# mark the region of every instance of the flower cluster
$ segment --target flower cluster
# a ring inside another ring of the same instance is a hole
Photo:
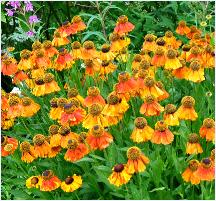
[[[167,31],[164,36],[159,38],[152,34],[147,34],[139,54],[130,55],[128,48],[131,42],[128,33],[134,29],[134,25],[128,21],[127,16],[119,16],[114,31],[110,34],[109,43],[103,44],[98,51],[93,41],[86,41],[82,44],[78,41],[70,41],[69,37],[82,31],[87,28],[80,16],[74,16],[71,22],[67,21],[60,27],[55,30],[53,40],[44,42],[36,41],[32,44],[32,50],[23,49],[20,53],[20,61],[6,54],[2,55],[2,73],[12,77],[14,83],[25,85],[36,98],[53,94],[50,103],[49,117],[56,123],[50,126],[48,131],[49,135],[37,134],[32,139],[33,145],[27,141],[20,142],[21,161],[29,163],[38,158],[54,158],[65,148],[64,160],[71,162],[75,162],[81,159],[94,150],[102,150],[108,147],[116,138],[109,131],[109,127],[116,125],[122,120],[127,110],[131,107],[130,102],[134,97],[141,99],[143,103],[139,109],[139,113],[147,117],[160,116],[160,120],[155,123],[155,129],[151,128],[145,118],[140,116],[135,119],[134,128],[130,137],[134,143],[143,143],[149,141],[155,144],[169,145],[174,141],[174,135],[168,127],[179,126],[181,121],[195,121],[198,117],[195,107],[195,99],[191,96],[184,96],[179,107],[171,103],[163,106],[162,101],[171,96],[166,90],[162,82],[156,79],[156,72],[160,69],[179,79],[184,79],[197,83],[205,81],[205,68],[214,69],[214,50],[210,41],[213,36],[209,34],[204,34],[195,26],[188,27],[184,21],[180,21],[176,30],[177,34],[185,36],[188,40],[188,44],[182,44],[182,41],[178,40],[171,31]],[[58,92],[63,90],[58,84],[55,76],[58,71],[69,72],[78,62],[85,67],[85,77],[91,77],[97,84],[98,80],[104,82],[109,81],[110,76],[120,68],[118,64],[129,62],[129,56],[133,56],[131,68],[132,73],[125,71],[119,73],[117,81],[107,97],[102,96],[98,87],[92,86],[88,88],[86,97],[82,96],[78,88],[66,83],[67,97],[60,96]],[[14,94],[2,93],[2,111],[5,115],[2,124],[2,129],[10,129],[16,117],[32,117],[41,107],[29,97],[20,97]],[[127,154],[128,160],[126,164],[118,164],[113,167],[113,172],[108,178],[109,182],[118,187],[129,182],[134,173],[143,172],[150,161],[148,157],[143,154],[140,148],[133,146],[128,149]],[[63,183],[48,169],[40,176],[30,177],[26,182],[27,187],[36,187],[43,191],[49,191],[61,187],[66,192],[71,192],[80,187],[82,181],[80,177],[70,176]],[[190,161],[188,169],[182,175],[184,180],[193,184],[198,184],[200,180],[214,180],[214,159],[213,151],[211,157],[204,159],[200,163],[195,160]],[[205,138],[207,142],[214,142],[214,132],[215,124],[213,119],[206,118],[199,132],[201,138]],[[186,154],[199,154],[204,151],[199,142],[199,136],[194,133],[188,135],[188,141],[186,145]],[[17,139],[4,137],[2,148],[2,156],[12,154],[18,145]],[[76,133],[70,129],[82,124],[82,128],[89,131]],[[36,22],[38,18],[32,17],[30,22]]]

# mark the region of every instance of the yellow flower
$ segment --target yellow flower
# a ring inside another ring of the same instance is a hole
[[[208,14],[210,15],[206,15],[206,19],[209,20],[212,18],[212,15]]]
[[[39,188],[39,187],[41,184],[42,179],[41,176],[32,176],[26,180],[26,187],[29,188]]]
[[[200,24],[200,26],[205,27],[207,26],[207,23],[204,21],[203,20]]]
[[[61,183],[61,189],[66,192],[72,192],[76,190],[82,186],[82,180],[81,176],[77,176],[75,173],[73,176],[68,176],[65,180],[65,181]]]

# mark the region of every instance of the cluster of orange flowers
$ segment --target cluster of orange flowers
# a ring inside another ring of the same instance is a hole
[[[149,141],[153,143],[166,145],[172,143],[174,136],[167,126],[178,126],[180,120],[189,120],[194,121],[199,117],[194,109],[195,101],[190,95],[182,98],[181,104],[178,108],[172,104],[167,104],[164,108],[159,102],[168,98],[169,94],[165,89],[162,82],[156,81],[155,74],[158,68],[163,68],[178,79],[184,79],[194,82],[200,82],[204,80],[204,68],[214,68],[214,50],[210,42],[212,35],[207,34],[203,36],[201,30],[194,26],[188,27],[185,22],[181,21],[175,32],[185,36],[189,39],[188,44],[184,44],[180,50],[182,42],[176,39],[171,31],[167,31],[164,36],[158,38],[152,34],[147,34],[140,53],[134,56],[131,66],[132,74],[125,72],[119,73],[117,82],[105,100],[96,86],[88,87],[87,97],[82,97],[77,88],[67,87],[67,98],[61,97],[55,97],[50,100],[51,107],[49,113],[50,118],[59,123],[49,127],[49,136],[38,134],[33,137],[33,146],[27,141],[20,143],[20,150],[22,154],[22,161],[29,163],[38,158],[54,157],[63,149],[67,149],[64,159],[70,162],[75,162],[96,149],[103,150],[113,142],[113,136],[107,131],[107,127],[118,124],[130,106],[128,102],[132,97],[139,97],[145,102],[141,105],[140,113],[146,116],[160,116],[163,112],[163,119],[157,122],[154,129],[149,126],[145,118],[137,117],[134,122],[135,126],[130,137],[134,143],[139,143]],[[129,22],[126,16],[119,16],[114,32],[109,36],[110,44],[103,44],[99,52],[92,41],[85,41],[82,46],[79,41],[72,42],[70,51],[64,48],[57,49],[57,47],[70,44],[69,36],[84,30],[86,26],[79,16],[75,16],[71,23],[67,22],[55,31],[53,41],[47,41],[43,42],[35,41],[32,46],[32,50],[21,50],[19,62],[7,54],[2,56],[2,74],[13,76],[14,83],[25,83],[34,96],[42,96],[61,90],[51,70],[61,71],[71,69],[77,60],[82,61],[85,67],[85,76],[91,76],[95,80],[99,79],[108,80],[108,76],[118,68],[116,62],[128,62],[129,55],[128,48],[130,41],[128,33],[134,29],[134,25]],[[2,129],[10,129],[16,117],[32,117],[41,107],[28,97],[20,97],[14,94],[7,94],[3,92],[2,97],[2,114],[3,112]],[[129,147],[127,154],[128,160],[126,164],[114,165],[113,172],[108,179],[110,183],[119,186],[128,182],[134,173],[145,171],[149,158],[144,155],[138,147]],[[26,181],[27,187],[40,187],[41,191],[54,190],[60,186],[65,192],[70,192],[81,185],[81,177],[77,185],[73,184],[76,179],[71,177],[62,182],[50,171],[46,171],[40,176],[33,176]],[[211,156],[200,163],[196,160],[190,161],[188,169],[182,175],[184,180],[193,184],[197,184],[202,180],[214,180],[214,150]],[[214,135],[215,123],[213,119],[206,118],[199,132],[201,138],[214,142]],[[186,154],[198,154],[203,152],[198,135],[194,133],[189,135],[186,150]],[[2,157],[13,153],[19,145],[16,139],[4,136],[2,142]],[[80,124],[89,131],[78,133],[72,132],[70,127]]]

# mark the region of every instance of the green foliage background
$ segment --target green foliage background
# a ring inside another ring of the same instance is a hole
[[[211,142],[207,144],[205,140],[200,141],[205,152],[197,156],[188,156],[184,153],[188,134],[193,132],[198,133],[203,119],[209,117],[214,118],[214,70],[205,69],[206,80],[199,84],[195,84],[185,80],[172,79],[161,70],[157,72],[156,79],[161,80],[171,96],[160,104],[164,106],[169,103],[179,106],[182,97],[186,95],[194,96],[196,103],[195,109],[200,117],[194,122],[182,121],[180,126],[170,128],[175,135],[175,140],[170,146],[156,145],[149,142],[137,145],[151,161],[144,173],[134,175],[129,183],[119,188],[110,185],[107,179],[111,172],[112,167],[117,163],[123,163],[127,162],[126,150],[135,144],[129,138],[132,131],[134,119],[140,115],[138,110],[143,102],[136,97],[130,101],[130,108],[125,114],[123,119],[118,125],[110,127],[109,131],[114,137],[114,142],[105,151],[95,151],[76,163],[70,163],[63,160],[64,150],[55,159],[38,159],[29,165],[20,161],[21,155],[18,149],[14,155],[1,159],[2,181],[1,191],[3,199],[210,199],[214,199],[214,192],[215,186],[214,182],[203,182],[199,185],[193,186],[183,182],[181,175],[191,158],[201,159],[210,155],[210,151],[215,147]],[[113,31],[117,17],[123,14],[128,16],[129,20],[135,25],[135,29],[130,35],[131,41],[130,50],[132,54],[127,64],[119,66],[117,71],[110,76],[108,82],[98,83],[101,93],[105,98],[112,90],[113,84],[117,82],[118,73],[124,70],[130,70],[133,54],[139,51],[143,42],[143,36],[148,33],[154,33],[158,36],[162,36],[167,30],[174,31],[179,20],[184,20],[190,25],[199,25],[200,21],[205,21],[205,15],[210,14],[214,15],[214,2],[142,2],[137,2],[83,2],[32,2],[38,10],[37,14],[41,19],[36,36],[39,40],[52,39],[53,30],[67,20],[78,14],[82,16],[88,27],[86,31],[79,36],[82,42],[86,40],[93,40],[98,48],[108,39],[108,35]],[[48,118],[50,107],[49,101],[53,96],[66,97],[66,93],[63,87],[66,81],[71,86],[77,86],[81,95],[86,96],[87,88],[93,85],[93,81],[87,77],[85,85],[81,87],[82,72],[79,62],[68,72],[57,73],[53,71],[59,84],[62,89],[60,93],[48,95],[42,98],[33,96],[24,86],[21,90],[42,106],[40,111],[32,118],[19,118],[13,128],[8,131],[2,131],[2,134],[13,136],[22,141],[26,139],[31,140],[34,135],[38,133],[48,135],[48,127],[55,122]],[[24,182],[29,176],[41,174],[45,169],[51,169],[63,180],[69,175],[76,173],[83,176],[83,187],[73,193],[64,193],[61,189],[51,192],[41,192],[36,189],[27,189]],[[24,33],[28,30],[19,18],[6,17],[4,9],[6,4],[2,3],[2,50],[11,45],[15,47],[15,57],[19,60],[19,52],[24,48],[31,49],[32,40],[26,38]],[[146,118],[151,128],[161,117]],[[208,24],[205,31],[214,31],[214,18]],[[76,132],[84,131],[80,125],[71,129]],[[206,96],[206,92],[211,92],[213,96]],[[180,38],[186,43],[186,38]],[[8,82],[6,87],[10,88]]]

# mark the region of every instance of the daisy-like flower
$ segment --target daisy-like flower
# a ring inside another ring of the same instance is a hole
[[[25,49],[21,51],[20,54],[21,59],[20,60],[18,64],[18,68],[19,70],[23,70],[25,71],[31,69],[32,69],[33,65],[33,62],[31,58],[31,51],[30,51],[26,49]]]
[[[57,47],[66,45],[70,43],[70,40],[66,37],[61,37],[61,35],[57,29],[54,33],[54,37],[52,41],[52,45],[54,46],[58,46]]]
[[[191,45],[187,44],[186,44],[182,46],[182,51],[180,57],[181,58],[185,61],[188,60],[188,57],[190,54]]]
[[[77,15],[73,17],[71,23],[72,29],[75,29],[75,33],[80,32],[86,29],[86,25],[85,24],[82,20],[82,18],[78,15]]]
[[[94,125],[89,131],[86,138],[86,141],[89,145],[91,149],[95,150],[97,149],[102,150],[109,146],[109,145],[113,140],[113,138],[111,134],[107,132],[99,125]]]
[[[208,20],[212,19],[212,15],[210,14],[208,15],[206,15],[206,19]]]
[[[132,176],[132,175],[129,171],[129,169],[127,165],[123,164],[118,164],[114,166],[112,170],[113,171],[112,174],[108,177],[108,181],[112,184],[118,187],[120,187],[120,186],[129,182]]]
[[[128,171],[132,174],[140,172],[144,172],[146,168],[146,165],[150,162],[149,158],[144,155],[138,147],[134,146],[132,147],[131,147],[127,150],[127,154],[128,162],[127,160]]]
[[[164,48],[159,46],[159,48],[158,46],[155,50],[154,56],[152,57],[151,64],[157,67],[163,67],[165,65],[166,61],[165,51]]]
[[[142,99],[145,99],[146,96],[155,96],[153,97],[157,98],[161,96],[164,95],[164,92],[157,86],[155,81],[154,78],[153,78],[149,76],[145,77],[144,81],[144,85],[142,89],[140,89],[140,92],[139,92]]]
[[[166,35],[162,38],[164,39],[166,43],[166,47],[169,48],[178,49],[182,43],[180,40],[176,40],[176,38],[174,37],[172,32],[170,31],[168,31],[164,34]]]
[[[145,40],[142,47],[142,50],[146,50],[152,52],[150,51],[154,52],[156,48],[156,44],[155,40],[157,37],[155,35],[151,34],[147,34],[144,38]]]
[[[50,68],[52,64],[51,65],[51,61],[49,57],[45,56],[45,52],[44,49],[40,48],[42,49],[35,50],[35,52],[32,57],[32,59],[36,67],[40,69],[46,69]]]
[[[83,44],[82,55],[82,59],[86,60],[89,59],[93,59],[98,57],[98,53],[96,49],[95,50],[95,46],[93,42],[91,41],[85,41]]]
[[[70,99],[74,99],[78,100],[83,106],[84,100],[84,98],[80,95],[76,87],[68,89],[67,95],[70,102]]]
[[[14,76],[13,79],[12,83],[16,84],[16,85],[25,80],[29,78],[28,77],[27,74],[22,71],[17,71]]]
[[[62,71],[62,70],[71,68],[73,66],[74,62],[72,57],[65,48],[61,48],[59,51],[58,57],[56,59],[53,67],[58,71]]]
[[[32,94],[36,96],[44,96],[46,93],[45,87],[44,76],[37,76],[34,81],[34,87],[32,91]]]
[[[175,105],[171,104],[167,104],[165,107],[164,114],[163,119],[164,117],[164,122],[169,126],[177,126],[179,125],[179,121],[178,117],[175,112],[176,112],[177,109]]]
[[[149,77],[155,78],[153,77],[155,77],[155,73],[156,69],[155,66],[151,66],[151,62],[150,62],[147,60],[144,59],[140,62],[139,69],[142,70],[140,69],[145,70],[148,72]]]
[[[67,150],[64,157],[65,160],[70,162],[74,162],[79,160],[89,153],[89,151],[87,147],[84,145],[86,144],[80,143],[76,140],[74,139],[70,139],[72,140],[68,140],[67,149]]]
[[[108,44],[103,44],[101,48],[101,52],[98,54],[100,54],[99,59],[100,57],[100,60],[110,61],[114,59],[115,58],[115,54],[114,53],[110,51],[110,45]]]
[[[214,51],[212,46],[211,45],[207,45],[202,53],[202,63],[205,69],[206,68],[214,68]]]
[[[71,35],[71,34],[75,34],[76,32],[76,30],[74,26],[73,27],[69,21],[65,21],[59,29],[58,27],[58,30],[61,35],[61,37],[67,37]]]
[[[202,59],[202,53],[200,47],[196,46],[195,46],[191,47],[191,48],[189,52],[189,54],[186,61],[189,62],[194,59],[201,61]]]
[[[7,130],[11,128],[14,124],[14,120],[16,119],[8,117],[8,115],[7,111],[2,111],[1,114],[2,115],[1,118],[2,116],[1,121],[1,127],[3,130]]]
[[[180,120],[192,120],[192,121],[196,120],[198,116],[194,108],[195,103],[195,99],[193,97],[189,96],[184,96],[186,97],[183,97],[181,101],[181,105],[176,112],[176,114]]]
[[[127,48],[130,43],[130,38],[129,38],[125,36],[121,36],[117,33],[113,32],[112,34],[111,32],[109,39],[111,43],[110,50],[116,54],[117,54],[122,50],[126,48]]]
[[[3,75],[8,75],[8,76],[12,75],[16,73],[18,69],[17,65],[17,61],[13,58],[8,56],[9,55],[4,54],[6,55],[1,56],[1,71]]]
[[[182,20],[183,21],[180,21],[177,28],[176,29],[176,33],[178,33],[180,35],[185,35],[189,33],[190,32],[190,28],[186,25],[186,22]]]
[[[205,27],[207,26],[207,22],[206,21],[202,21],[201,23],[200,21],[200,26]]]
[[[199,138],[197,134],[193,133],[189,135],[188,140],[186,147],[186,153],[189,154],[198,154],[203,152],[203,150],[199,142]]]
[[[52,170],[45,170],[42,174],[42,178],[40,187],[40,191],[52,191],[60,187],[61,185],[61,180],[56,176],[54,174]]]
[[[3,157],[13,154],[16,149],[17,149],[18,145],[18,140],[12,137],[3,136],[2,134],[1,139],[1,156]]]
[[[139,69],[140,62],[142,61],[142,56],[140,54],[136,54],[133,59],[132,66],[133,71],[135,69]]]
[[[201,34],[201,30],[197,29],[197,27],[193,25],[190,27],[190,31],[187,35],[188,38],[191,39],[192,39],[193,35],[196,33],[197,33]]]
[[[183,66],[179,68],[172,71],[172,75],[179,79],[186,79],[188,76],[188,67],[186,66],[186,62],[184,58],[183,60],[182,56],[180,59],[179,57],[179,60],[182,65]]]
[[[82,59],[82,47],[79,41],[74,41],[71,45],[72,49],[70,53],[72,56],[74,60]]]
[[[118,76],[118,81],[119,81],[114,87],[117,94],[119,94],[120,98],[124,98],[128,101],[130,98],[130,97],[135,95],[136,89],[136,84],[135,80],[131,78],[129,73],[127,72],[121,72]]]
[[[103,106],[105,105],[105,101],[103,97],[100,95],[100,91],[98,87],[89,87],[87,92],[87,96],[84,100],[83,104],[85,107],[89,107],[94,104],[96,103],[101,105]]]
[[[163,83],[160,81],[158,81],[155,83],[158,88],[164,93],[156,98],[158,99],[156,100],[161,101],[167,99],[170,95],[169,94],[165,89]]]
[[[200,183],[200,178],[195,174],[199,166],[199,161],[197,160],[190,160],[189,163],[188,167],[185,170],[182,174],[182,177],[185,182],[189,182],[194,185],[196,185]]]
[[[45,94],[49,94],[51,93],[60,91],[60,88],[57,83],[54,79],[55,78],[53,74],[49,73],[46,73],[44,76],[45,90]]]
[[[84,119],[86,115],[86,111],[80,107],[80,104],[78,100],[74,98],[71,98],[69,102],[64,105],[64,111],[61,115],[60,121],[61,125],[66,125],[73,126],[78,124],[82,122]]]
[[[141,114],[145,114],[147,116],[159,116],[161,112],[165,111],[164,110],[164,106],[163,108],[157,101],[156,98],[152,95],[147,95],[146,97],[145,95],[144,102],[141,106],[140,111]]]
[[[215,166],[213,162],[210,158],[204,158],[203,160],[202,158],[200,165],[197,170],[195,175],[199,177],[201,181],[211,181],[215,179]]]
[[[214,120],[210,118],[206,118],[205,120],[204,118],[203,124],[200,129],[199,132],[199,133],[201,137],[206,139],[206,141],[210,141],[214,142],[215,140],[215,122]]]
[[[61,135],[58,133],[59,127],[58,125],[51,125],[49,128],[49,136],[50,134],[49,139],[50,137],[49,142],[51,147],[59,147],[61,144]]]
[[[26,187],[29,188],[39,188],[41,186],[42,178],[41,176],[32,176],[26,180]]]
[[[21,99],[22,106],[21,115],[23,117],[30,117],[37,113],[40,109],[40,105],[34,102],[31,98],[27,97],[25,97]]]
[[[168,49],[170,50],[167,50],[166,56],[166,60],[164,68],[168,70],[174,70],[179,68],[183,66],[182,65],[177,57],[177,53],[176,50],[172,49]]]
[[[25,141],[21,143],[20,146],[20,151],[22,152],[22,156],[21,159],[23,162],[30,163],[34,161],[37,157],[36,153],[35,152],[34,148],[29,142]]]
[[[167,145],[171,143],[174,139],[174,135],[172,133],[168,128],[168,125],[163,121],[158,121],[155,125],[155,130],[151,140],[153,142],[151,143],[160,144]]]
[[[104,77],[111,73],[115,71],[117,67],[113,62],[105,60],[104,59],[101,63],[99,73],[99,77],[102,79],[107,79],[107,77]]]
[[[130,137],[133,141],[134,142],[138,143],[145,142],[151,139],[154,132],[154,130],[149,126],[148,125],[146,119],[142,117],[137,117],[134,122],[135,128],[134,128]]]
[[[47,142],[45,136],[41,134],[38,134],[34,136],[33,140],[34,146],[34,150],[37,157],[46,158],[48,157],[51,150],[50,144]]]
[[[65,192],[72,192],[78,189],[82,186],[82,177],[75,174],[72,176],[68,176],[61,184],[61,189]]]
[[[185,78],[188,80],[195,82],[203,82],[201,81],[205,80],[204,73],[204,68],[202,68],[200,63],[199,60],[193,60],[190,64],[190,65],[187,71],[187,76]]]
[[[21,100],[17,94],[10,94],[9,97],[8,102],[9,106],[7,114],[9,118],[15,118],[21,116],[22,109]]]
[[[120,50],[119,54],[117,54],[116,60],[120,62],[125,63],[128,61],[130,55],[127,47],[124,47],[124,48]]]
[[[63,113],[64,109],[64,105],[68,102],[66,98],[54,98],[50,100],[50,103],[51,107],[49,115],[51,119],[56,120],[61,118],[61,114]]]
[[[88,113],[83,122],[82,126],[85,128],[90,129],[95,125],[101,125],[103,127],[107,127],[108,125],[108,121],[104,116],[102,113],[103,107],[99,104],[96,103],[92,105],[88,108]]]
[[[149,62],[150,63],[151,63],[151,59],[152,59],[150,55],[150,51],[141,49],[139,54],[141,55],[143,61],[144,60],[145,60]]]
[[[131,24],[128,20],[127,16],[123,15],[119,17],[117,21],[116,25],[114,29],[114,32],[118,33],[120,36],[123,35],[128,34],[128,32],[131,32],[134,28],[135,27],[132,23]]]
[[[47,40],[43,42],[43,47],[45,51],[45,56],[50,57],[50,58],[58,54],[58,50],[54,47],[53,46],[51,41]]]
[[[90,60],[92,59],[86,59],[88,60],[84,60],[85,70],[85,74],[89,76],[95,76],[95,74],[97,74],[100,70],[100,64],[98,60],[96,59]]]

